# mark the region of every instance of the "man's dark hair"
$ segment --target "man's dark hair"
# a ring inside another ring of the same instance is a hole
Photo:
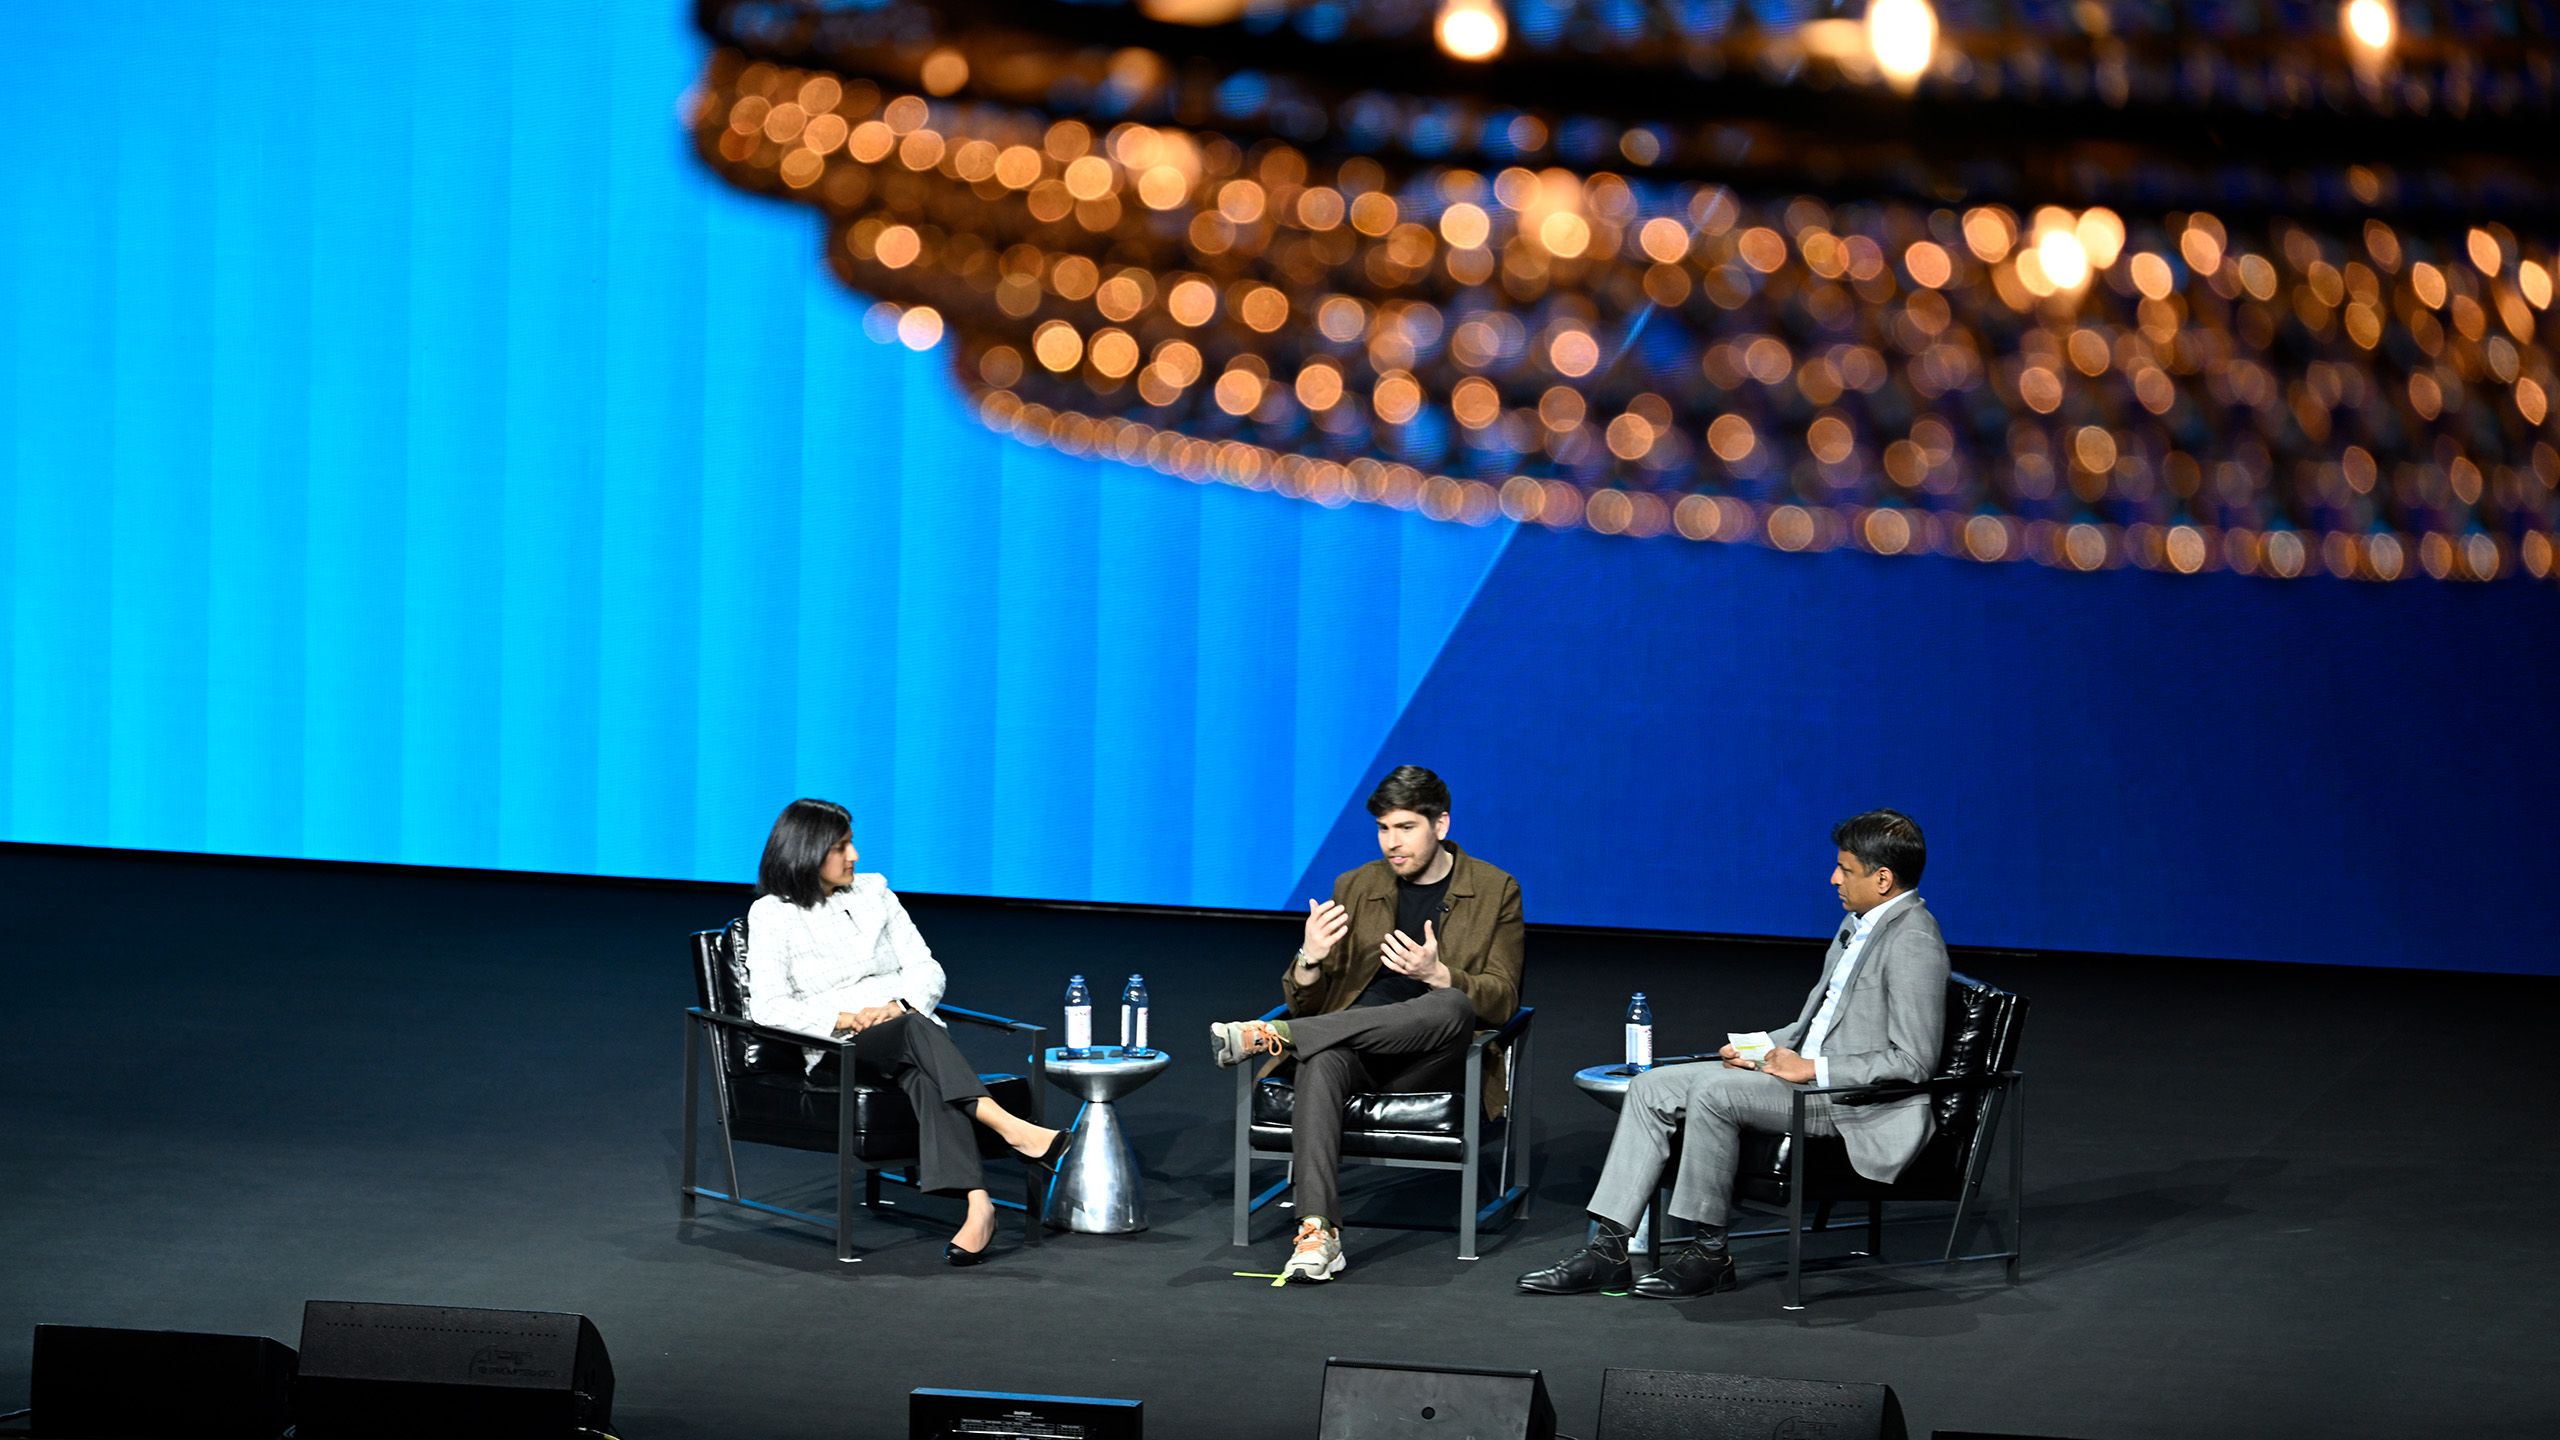
[[[850,814],[844,807],[829,801],[805,798],[792,801],[774,822],[759,862],[757,896],[773,895],[804,909],[828,898],[819,872],[828,853],[850,835]]]
[[[1377,787],[1367,801],[1367,810],[1377,818],[1398,810],[1411,811],[1434,821],[1448,813],[1451,801],[1449,789],[1434,772],[1417,766],[1405,765],[1395,768]]]
[[[1907,816],[1889,809],[1878,809],[1842,820],[1830,832],[1835,849],[1849,852],[1869,873],[1881,868],[1890,870],[1901,889],[1917,888],[1927,861],[1925,843],[1920,827]]]

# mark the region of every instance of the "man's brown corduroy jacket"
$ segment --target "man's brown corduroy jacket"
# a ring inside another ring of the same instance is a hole
[[[1520,887],[1511,875],[1448,844],[1454,859],[1444,914],[1433,924],[1441,961],[1451,973],[1452,986],[1469,996],[1480,1026],[1491,1028],[1505,1023],[1517,1009],[1523,963],[1524,928]],[[1350,1007],[1382,969],[1381,945],[1396,925],[1397,880],[1383,857],[1338,876],[1332,898],[1349,912],[1350,930],[1324,959],[1320,978],[1303,988],[1294,983],[1295,956],[1283,968],[1283,994],[1292,1016],[1327,1014]],[[1506,1093],[1502,1057],[1498,1051],[1488,1054],[1483,1098],[1488,1116],[1499,1112]]]

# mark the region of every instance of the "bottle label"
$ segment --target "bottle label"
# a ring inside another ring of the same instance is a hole
[[[1653,1059],[1652,1026],[1630,1023],[1625,1026],[1625,1046],[1626,1064],[1649,1067]]]
[[[1119,1025],[1120,1046],[1124,1049],[1138,1048],[1138,1044],[1133,1027],[1133,1006],[1125,1001],[1120,1008]]]
[[[1092,1048],[1092,1014],[1090,1005],[1066,1006],[1065,1014],[1066,1048],[1073,1050],[1082,1050]]]
[[[1134,1032],[1135,1038],[1132,1048],[1142,1051],[1148,1049],[1148,1006],[1141,1005],[1134,1008],[1135,1028]]]

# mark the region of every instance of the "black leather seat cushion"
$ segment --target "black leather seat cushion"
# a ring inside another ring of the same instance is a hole
[[[769,1071],[732,1074],[730,1081],[735,1104],[734,1136],[739,1140],[831,1153],[836,1149],[842,1091],[831,1063],[810,1076]],[[919,1149],[916,1114],[902,1091],[857,1084],[853,1089],[856,1155],[867,1163],[913,1159]],[[981,1079],[999,1105],[1017,1115],[1032,1115],[1033,1088],[1028,1076],[982,1073]],[[978,1127],[980,1152],[992,1159],[1012,1152],[992,1131]]]
[[[1836,1137],[1818,1136],[1808,1139],[1805,1159],[1808,1196],[1828,1200],[1953,1200],[1960,1197],[1961,1164],[1971,1139],[1969,1129],[1957,1136],[1939,1130],[1892,1185],[1880,1184],[1858,1174],[1848,1157],[1844,1142]],[[1766,1204],[1786,1204],[1788,1179],[1784,1136],[1747,1131],[1742,1135],[1735,1194]]]
[[[1341,1151],[1346,1156],[1463,1162],[1464,1156],[1464,1101],[1455,1091],[1363,1093],[1346,1099]],[[1291,1151],[1295,1088],[1280,1080],[1264,1080],[1255,1087],[1252,1103],[1251,1146],[1259,1152],[1286,1153]],[[1504,1120],[1486,1121],[1479,1132],[1482,1143],[1491,1144],[1501,1134]]]

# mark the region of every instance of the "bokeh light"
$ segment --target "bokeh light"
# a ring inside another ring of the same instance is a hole
[[[2387,60],[2395,43],[2398,26],[2396,14],[2388,0],[2348,0],[2340,9],[2341,30],[2350,52],[2355,55],[2361,68],[2375,68]]]
[[[1935,55],[1938,31],[1937,15],[1926,0],[1871,0],[1865,20],[1865,40],[1878,68],[1895,88],[1909,90],[1926,73]]]
[[[1478,62],[1494,59],[1502,53],[1507,43],[1508,22],[1497,0],[1441,0],[1433,31],[1440,49],[1455,59]]]
[[[1458,524],[1502,516],[1623,535],[2036,562],[2071,569],[2461,580],[2550,575],[2560,459],[2552,434],[2551,241],[2484,221],[2322,224],[2240,204],[2142,210],[2112,204],[1968,205],[1770,193],[1616,173],[1693,143],[1677,127],[1584,134],[1519,113],[1484,123],[1504,157],[1423,162],[1394,147],[1340,157],[1267,140],[1248,147],[1156,112],[1076,117],[1008,109],[971,81],[957,107],[878,79],[752,64],[723,51],[688,109],[703,158],[734,183],[824,210],[838,274],[873,298],[862,327],[879,342],[949,350],[990,425],[1200,478],[1272,486],[1321,504],[1398,503]],[[2373,166],[2347,184],[2369,206],[2400,180]],[[1160,60],[1113,53],[1108,76],[1169,75]]]

